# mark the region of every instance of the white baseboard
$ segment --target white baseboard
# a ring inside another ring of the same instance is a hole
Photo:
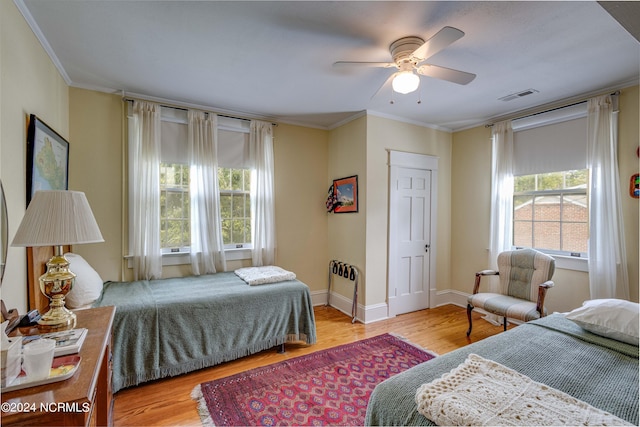
[[[386,319],[388,311],[386,303],[383,303],[365,306],[359,303],[356,308],[356,321],[366,324]],[[330,301],[330,305],[350,317],[352,316],[352,300],[332,291]],[[312,302],[314,306],[323,305],[327,305],[327,291],[314,291],[316,292],[311,292]]]
[[[440,291],[436,292],[435,299],[432,299],[433,302],[432,307],[436,307],[448,304],[454,304],[454,305],[466,308],[467,304],[467,299],[469,294],[460,291],[454,290],[448,289],[450,290]]]
[[[327,299],[327,291],[313,291],[311,292],[312,304],[313,306],[326,305]]]
[[[379,303],[381,304],[371,305],[366,307],[364,311],[365,312],[364,317],[364,321],[363,323],[367,324],[387,319],[388,317],[388,307],[387,303]]]
[[[356,320],[365,324],[377,322],[388,318],[388,307],[386,303],[380,303],[367,306],[360,304],[357,305],[356,316]],[[433,296],[431,306],[432,308],[450,304],[465,308],[467,307],[467,299],[469,294],[459,291],[450,289],[448,290],[440,291],[430,294]],[[352,300],[341,295],[331,292],[330,305],[350,317],[352,316]],[[327,291],[317,291],[311,292],[312,302],[314,306],[323,305],[327,305]],[[474,311],[485,315],[488,313],[481,309],[476,308]],[[511,319],[510,322],[517,324],[522,323]]]
[[[352,315],[352,300],[334,292],[331,292],[330,303],[329,305],[344,313],[351,318]],[[313,306],[322,305],[327,305],[328,295],[328,291],[317,291],[312,293]],[[365,308],[360,304],[358,304],[356,310],[356,320],[360,321],[362,312]]]

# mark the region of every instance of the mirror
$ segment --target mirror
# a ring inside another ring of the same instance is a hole
[[[8,244],[8,221],[6,201],[1,180],[0,182],[0,287],[1,285],[6,263]],[[16,309],[8,310],[7,309],[3,300],[0,300],[0,310],[2,322],[9,321],[4,332],[8,333],[17,326],[20,319],[20,317]]]
[[[1,286],[5,268],[7,255],[8,245],[8,219],[6,201],[1,180],[0,183],[0,286]]]

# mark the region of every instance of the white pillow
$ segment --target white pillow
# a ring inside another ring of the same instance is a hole
[[[69,270],[77,275],[75,283],[71,291],[66,295],[65,300],[66,306],[73,309],[80,308],[93,304],[101,295],[103,287],[103,281],[99,275],[87,262],[84,258],[77,254],[71,253],[67,253],[63,256],[70,262]]]
[[[573,321],[584,329],[593,333],[620,341],[635,345],[639,345],[640,327],[640,304],[624,300],[616,299],[597,299],[585,301],[583,306],[572,311],[565,316],[568,319]]]

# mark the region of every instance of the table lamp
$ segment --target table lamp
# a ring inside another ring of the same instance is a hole
[[[42,316],[38,323],[38,328],[45,330],[61,330],[75,327],[76,315],[65,307],[64,298],[74,285],[76,275],[69,270],[69,262],[63,255],[63,245],[71,245],[104,242],[103,238],[85,195],[82,191],[47,190],[46,191],[37,191],[29,204],[21,223],[12,242],[12,246],[28,247],[55,246],[54,256],[47,262],[47,271],[39,279],[40,290],[50,301],[50,310]]]

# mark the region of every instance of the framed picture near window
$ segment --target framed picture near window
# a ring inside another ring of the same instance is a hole
[[[69,142],[36,116],[32,114],[29,120],[27,139],[27,206],[37,190],[68,190]]]
[[[630,189],[629,187],[630,196],[634,198],[640,198],[640,174],[635,174],[631,176],[630,181]]]
[[[333,181],[333,189],[336,202],[337,200],[337,205],[334,210],[334,213],[349,213],[358,212],[358,190],[357,175],[338,179]]]

